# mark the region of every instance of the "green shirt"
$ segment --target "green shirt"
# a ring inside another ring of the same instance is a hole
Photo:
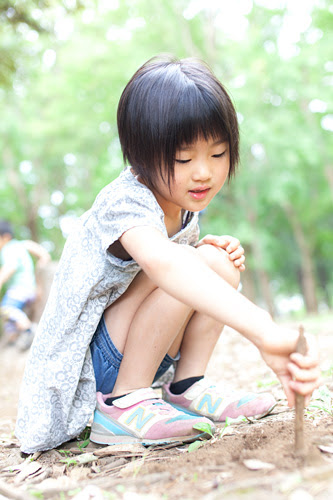
[[[36,284],[35,280],[34,265],[33,261],[23,242],[12,239],[0,250],[0,259],[1,267],[15,267],[16,271],[12,276],[7,283],[7,288],[16,287],[24,288],[30,290],[35,290]]]

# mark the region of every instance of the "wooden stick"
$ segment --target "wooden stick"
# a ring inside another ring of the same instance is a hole
[[[304,454],[304,396],[296,393],[295,408],[295,454],[299,456],[303,456]],[[299,327],[299,336],[298,341],[296,347],[296,352],[305,355],[307,350],[307,345],[306,340],[304,336],[304,329],[301,324]]]

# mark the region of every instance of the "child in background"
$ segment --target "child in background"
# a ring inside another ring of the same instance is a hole
[[[95,409],[90,440],[103,444],[128,443],[156,444],[197,439],[203,432],[194,428],[194,424],[215,423],[240,415],[260,417],[270,412],[276,402],[270,394],[227,393],[204,377],[206,368],[224,325],[234,328],[253,343],[281,382],[291,407],[294,403],[295,391],[305,395],[307,400],[318,385],[319,376],[317,350],[309,338],[307,356],[294,353],[298,332],[277,326],[267,312],[254,305],[237,291],[241,271],[245,270],[243,248],[235,237],[209,235],[199,240],[198,213],[207,207],[226,181],[234,175],[239,156],[239,139],[236,113],[227,92],[205,64],[193,59],[177,60],[171,57],[152,58],[136,72],[125,88],[118,106],[118,130],[124,158],[131,165],[100,192],[91,209],[82,216],[75,231],[68,238],[39,328],[31,350],[21,391],[16,433],[21,441],[21,449],[27,453],[49,449],[75,437],[85,428]],[[163,386],[163,400],[150,387],[174,362],[176,366],[173,383]]]
[[[50,259],[48,252],[42,246],[35,242],[29,240],[19,241],[14,238],[13,229],[8,221],[0,220],[0,292],[6,284],[6,290],[0,304],[0,316],[3,323],[3,328],[4,344],[12,344],[17,342],[19,347],[26,350],[31,344],[33,335],[31,322],[25,311],[26,307],[30,306],[36,299],[36,285],[34,264],[30,254],[37,257],[39,266],[45,265]]]

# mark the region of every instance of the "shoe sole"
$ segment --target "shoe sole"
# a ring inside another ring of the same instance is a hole
[[[97,423],[94,419],[91,429],[90,440],[97,444],[111,445],[128,444],[140,444],[144,446],[155,446],[168,444],[185,443],[189,443],[199,439],[208,439],[212,436],[204,432],[201,432],[197,434],[184,436],[175,436],[166,438],[154,439],[149,439],[132,435],[126,429],[115,422],[108,422],[108,419],[96,409],[95,416]],[[110,423],[113,427],[114,432],[106,428]]]
[[[133,436],[119,436],[102,434],[96,432],[92,430],[90,436],[90,441],[96,444],[106,445],[113,446],[111,445],[130,444],[140,444],[144,446],[158,446],[170,444],[183,444],[190,443],[199,439],[206,439],[212,437],[205,433],[203,433],[196,435],[190,436],[181,436],[169,438],[160,439],[156,440],[151,440],[143,438],[137,438]]]

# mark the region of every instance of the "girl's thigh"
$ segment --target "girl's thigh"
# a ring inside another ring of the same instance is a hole
[[[157,288],[142,270],[134,279],[124,294],[105,310],[104,315],[105,323],[106,327],[110,334],[113,343],[119,352],[123,353],[130,327],[134,317],[147,297]]]
[[[123,357],[122,353],[116,348],[107,329],[103,315],[97,328],[91,343],[90,348],[95,375],[96,383],[96,390],[106,394],[111,393],[117,378],[121,361]],[[161,363],[154,377],[154,381],[158,380],[168,369],[173,364],[180,358],[179,352],[174,358],[166,354]]]

